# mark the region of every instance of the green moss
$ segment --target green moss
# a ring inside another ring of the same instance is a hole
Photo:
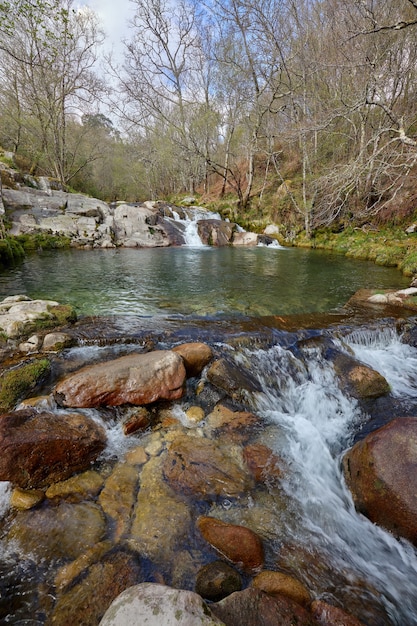
[[[0,239],[0,267],[4,268],[9,267],[13,265],[19,261],[24,257],[24,252],[23,248],[18,241],[14,238],[7,237],[4,239]]]
[[[48,359],[40,359],[8,371],[3,374],[0,379],[0,407],[5,410],[12,410],[16,405],[20,401],[27,397],[29,393],[33,391],[37,385],[49,370],[50,364]]]
[[[45,233],[38,233],[34,234],[17,235],[16,239],[26,251],[42,250],[47,249],[61,249],[70,247],[71,241],[70,237],[59,235],[53,235]]]

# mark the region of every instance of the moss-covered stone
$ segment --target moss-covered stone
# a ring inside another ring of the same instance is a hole
[[[6,410],[10,410],[14,408],[18,402],[26,397],[34,390],[37,385],[49,370],[50,364],[49,359],[38,359],[5,372],[0,378],[0,409]]]

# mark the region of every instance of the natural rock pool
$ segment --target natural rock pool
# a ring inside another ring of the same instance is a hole
[[[212,316],[234,314],[251,316],[296,314],[332,311],[343,306],[359,288],[396,289],[409,285],[409,281],[398,270],[319,251],[262,247],[248,249],[196,247],[139,249],[47,251],[29,256],[21,265],[0,274],[0,298],[15,294],[26,294],[32,298],[47,298],[74,305],[80,315],[132,314],[149,316],[169,314]]]

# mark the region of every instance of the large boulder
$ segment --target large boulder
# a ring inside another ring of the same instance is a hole
[[[199,375],[207,364],[210,362],[213,357],[213,352],[210,346],[204,343],[198,342],[190,343],[181,344],[173,348],[173,351],[177,352],[183,358],[188,377],[194,377]]]
[[[125,590],[111,605],[100,622],[100,626],[141,626],[145,624],[149,626],[197,626],[224,626],[223,622],[215,617],[199,595],[194,592],[174,589],[163,585],[151,583],[143,583]]]
[[[22,488],[34,488],[47,486],[54,482],[65,480],[76,472],[86,470],[104,448],[106,443],[106,435],[104,429],[89,417],[77,413],[63,414],[56,414],[43,411],[39,412],[34,409],[25,409],[0,415],[0,480],[9,481]]]
[[[353,446],[344,456],[343,463],[345,477],[352,494],[357,509],[376,523],[399,535],[405,537],[417,545],[417,475],[416,471],[417,461],[417,418],[398,418],[381,428],[373,432]]]
[[[348,391],[353,397],[364,400],[369,399],[374,399],[389,393],[390,387],[386,379],[378,372],[369,366],[362,363],[353,357],[343,352],[333,351],[332,357],[335,370],[340,379],[342,387]]]
[[[233,235],[237,228],[236,224],[216,219],[207,219],[205,220],[199,220],[197,225],[199,236],[203,244],[219,247],[220,246],[230,245],[232,240]]]
[[[131,354],[111,361],[85,367],[66,378],[55,387],[55,398],[61,406],[83,408],[102,406],[116,406],[128,403],[138,405],[149,404],[158,400],[173,400],[182,398],[186,376],[183,360],[180,355],[172,351],[155,351],[150,353],[140,354]]]
[[[142,205],[121,204],[117,206],[114,212],[114,231],[117,245],[128,247],[162,247],[170,245],[170,241],[164,228],[158,221],[158,210]]]

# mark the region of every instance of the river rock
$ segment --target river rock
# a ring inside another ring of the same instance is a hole
[[[360,399],[374,399],[389,393],[390,387],[388,383],[384,377],[376,371],[346,353],[336,352],[333,361],[335,369],[341,381],[342,387],[346,388],[353,397]]]
[[[97,626],[106,611],[113,601],[125,590],[136,584],[141,578],[141,572],[137,562],[133,556],[123,552],[109,553],[102,561],[89,567],[86,574],[80,582],[58,597],[57,601],[52,613],[46,622],[46,626],[58,625],[63,626]]]
[[[101,559],[113,547],[110,541],[102,541],[93,546],[76,559],[60,567],[55,577],[54,582],[55,588],[59,591],[61,591],[67,587],[84,571],[91,565]]]
[[[242,579],[238,571],[228,564],[223,561],[215,561],[206,565],[197,573],[195,591],[205,599],[215,602],[219,601],[234,592],[242,590]]]
[[[161,350],[143,354],[131,354],[111,361],[85,367],[66,378],[56,386],[55,395],[57,402],[63,406],[84,408],[95,407],[102,405],[115,406],[128,403],[136,405],[149,404],[158,400],[172,400],[179,399],[183,395],[186,373],[182,358],[177,353],[167,350]]]
[[[200,516],[197,521],[197,526],[205,540],[223,556],[227,558],[228,560],[248,573],[253,573],[258,571],[262,568],[264,561],[264,552],[262,542],[256,533],[245,527],[226,523],[217,519],[205,516]]]
[[[244,471],[240,450],[231,446],[222,446],[218,443],[202,437],[194,437],[180,434],[172,443],[163,465],[164,476],[172,488],[177,492],[189,494],[205,499],[221,497],[237,497],[250,490],[253,486],[250,476]]]
[[[272,451],[272,450],[263,444],[259,443],[245,446],[243,453],[244,459],[247,464],[250,471],[257,482],[271,486],[279,483],[283,475],[282,462]]]
[[[232,242],[233,246],[257,246],[258,242],[258,235],[252,232],[248,232],[234,232],[233,235]]]
[[[223,622],[212,614],[209,607],[205,604],[200,596],[194,592],[175,589],[163,585],[152,583],[142,583],[124,591],[112,604],[106,612],[99,626],[140,626],[144,625],[151,626],[224,626]]]
[[[312,613],[316,621],[322,626],[364,626],[364,624],[355,617],[347,613],[343,610],[337,607],[331,605],[321,600],[315,600],[311,606]]]
[[[194,377],[199,375],[203,369],[213,358],[213,352],[210,346],[204,343],[198,342],[193,343],[189,343],[178,345],[172,349],[179,354],[180,354],[183,359],[187,374],[187,377]]]
[[[130,519],[134,504],[138,487],[139,476],[135,467],[126,463],[118,463],[107,479],[99,497],[99,501],[104,511],[114,522],[114,532],[115,540],[118,541],[127,531],[130,525]]]
[[[248,588],[242,591],[233,593],[219,602],[210,605],[212,612],[228,626],[317,626],[317,623],[306,609],[289,598],[282,596],[272,597],[255,588]]]
[[[47,486],[54,482],[65,480],[76,472],[88,469],[91,463],[105,447],[106,437],[104,429],[91,419],[78,413],[58,414],[28,409],[17,411],[0,415],[0,480],[5,480],[23,488],[35,488]]]
[[[17,509],[22,510],[28,510],[34,507],[44,500],[45,496],[43,490],[24,490],[17,487],[12,491],[10,502],[10,506]]]
[[[374,522],[386,528],[395,534],[405,537],[417,545],[417,475],[415,470],[417,463],[417,418],[410,417],[396,419],[379,429],[371,433],[364,439],[355,444],[344,456],[343,463],[345,478],[352,493],[356,508]]]
[[[127,542],[130,548],[144,557],[167,567],[173,567],[176,560],[175,556],[181,549],[188,545],[191,528],[191,514],[187,503],[175,495],[164,481],[162,473],[162,457],[154,457],[144,465],[140,477],[140,489],[134,506],[130,534]]]
[[[102,540],[106,529],[106,525],[103,513],[97,505],[88,502],[76,504],[61,503],[57,506],[40,508],[27,511],[18,512],[14,520],[13,525],[8,535],[8,539],[17,541],[22,550],[27,554],[33,554],[45,559],[51,560],[63,558],[76,559],[88,549],[93,547],[96,543]]]
[[[56,301],[44,300],[32,300],[26,296],[20,295],[6,297],[0,304],[0,329],[7,337],[16,338],[27,334],[38,325],[45,327],[52,327],[76,321],[76,314],[74,309],[68,305],[62,305]]]
[[[223,390],[232,398],[236,401],[244,402],[247,392],[251,393],[263,391],[260,384],[252,375],[240,368],[234,363],[225,358],[222,358],[212,363],[207,372],[207,378],[211,384]]]
[[[261,428],[262,424],[260,418],[250,412],[231,409],[221,402],[214,407],[212,412],[207,416],[206,425],[210,431],[213,438],[222,437],[227,437],[236,443],[245,442],[258,430]]]
[[[308,589],[298,580],[284,573],[275,571],[267,571],[265,570],[256,575],[252,582],[252,586],[265,592],[272,596],[282,595],[291,599],[303,606],[308,607],[311,602],[311,595]]]
[[[45,493],[46,497],[50,499],[64,499],[70,502],[76,502],[95,497],[99,492],[103,486],[103,478],[98,472],[91,470],[87,471],[60,482],[55,483],[49,486]]]
[[[42,351],[52,351],[56,352],[68,347],[72,346],[74,342],[73,338],[68,333],[58,332],[50,333],[45,335],[42,346]]]
[[[125,435],[130,435],[140,430],[145,430],[149,425],[150,427],[152,417],[150,412],[144,407],[137,407],[134,411],[130,413],[126,420],[123,423],[123,431]]]
[[[207,219],[205,220],[199,220],[197,225],[198,229],[198,233],[202,242],[204,245],[221,246],[230,245],[233,234],[237,228],[236,224],[216,219]]]

